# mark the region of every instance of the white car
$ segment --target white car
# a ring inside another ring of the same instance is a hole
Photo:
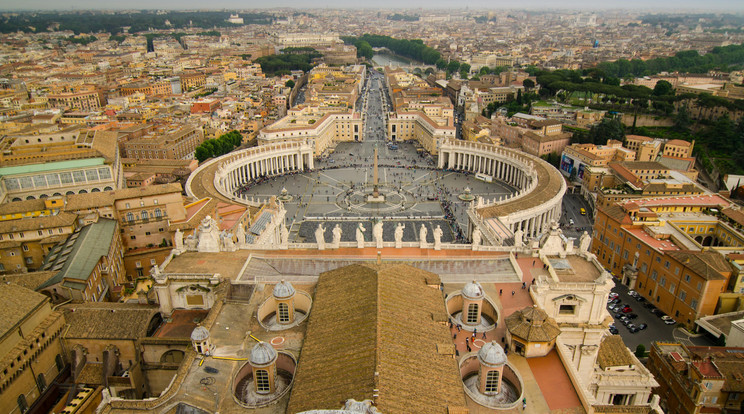
[[[668,325],[674,325],[676,322],[673,318],[667,315],[665,315],[661,317],[661,318],[664,323]]]

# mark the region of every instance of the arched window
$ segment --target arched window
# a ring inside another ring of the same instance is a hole
[[[467,323],[469,324],[473,324],[477,323],[478,319],[478,304],[476,303],[472,303],[468,306],[467,315]]]
[[[183,360],[184,352],[179,350],[171,350],[166,352],[161,356],[160,361],[162,363],[179,363]]]
[[[40,391],[42,392],[47,388],[47,384],[43,373],[40,373],[37,378],[37,384]]]
[[[128,222],[134,222],[134,217],[133,213],[129,212],[128,212],[126,216]]]
[[[17,398],[17,402],[19,409],[20,413],[24,413],[29,410],[27,409],[29,408],[24,394],[20,394]]]
[[[278,306],[278,319],[280,323],[285,323],[289,322],[290,318],[289,317],[289,309],[287,304],[285,303],[279,303]]]
[[[270,393],[270,385],[268,371],[260,369],[262,370],[256,370],[256,393]]]
[[[142,211],[141,213],[141,217],[143,221],[147,221],[149,217],[147,211]]]
[[[162,213],[160,209],[158,208],[154,210],[154,217],[158,219],[160,219],[162,217]]]
[[[484,388],[485,393],[494,393],[498,392],[499,371],[495,370],[491,370],[486,374],[485,389]]]

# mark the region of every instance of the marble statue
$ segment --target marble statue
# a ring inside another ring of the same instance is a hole
[[[582,253],[587,253],[589,250],[591,243],[591,238],[585,230],[579,240],[579,251]]]
[[[198,240],[194,237],[193,233],[192,235],[187,236],[184,243],[187,251],[195,251],[197,250]]]
[[[356,235],[357,247],[360,248],[364,248],[364,244],[365,242],[364,237],[364,233],[366,230],[362,223],[359,223],[359,224],[356,230]]]
[[[340,247],[341,238],[342,234],[342,230],[339,224],[336,224],[332,231],[333,238],[332,239],[332,248],[337,249]]]
[[[443,234],[443,232],[439,225],[437,225],[433,232],[434,242],[434,249],[436,250],[440,250],[441,248],[441,238]]]
[[[478,250],[479,247],[481,242],[482,236],[482,234],[479,228],[475,228],[472,233],[472,250]]]
[[[208,215],[201,222],[198,228],[198,239],[197,250],[200,252],[220,252],[220,239],[218,223]]]
[[[318,250],[324,250],[325,248],[325,241],[324,236],[325,230],[322,225],[323,224],[318,224],[318,226],[315,231],[315,240],[317,244],[318,248]]]
[[[376,248],[382,248],[383,246],[383,222],[380,220],[375,223],[372,230],[373,234],[373,237],[376,244]]]
[[[289,238],[289,232],[286,226],[282,223],[280,226],[280,242],[281,246],[286,248],[288,246]]]
[[[397,248],[401,248],[402,246],[402,241],[404,233],[405,226],[406,225],[402,223],[398,223],[396,227],[394,235],[395,241],[395,247]]]
[[[244,226],[240,223],[239,222],[238,227],[236,234],[238,246],[241,247],[245,245],[246,241],[246,234],[244,228]]]
[[[520,248],[523,247],[524,237],[524,232],[520,229],[518,229],[514,234],[514,247]]]
[[[233,234],[225,231],[220,232],[220,243],[221,251],[236,251],[235,245],[233,239]]]
[[[175,248],[175,250],[180,252],[184,250],[183,236],[183,232],[179,229],[177,229],[174,236]]]
[[[419,235],[420,248],[428,248],[428,244],[426,238],[428,233],[428,229],[426,228],[424,224],[422,224],[420,228]]]

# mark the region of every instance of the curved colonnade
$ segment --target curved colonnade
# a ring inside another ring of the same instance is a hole
[[[483,244],[501,245],[512,240],[517,231],[533,237],[547,230],[551,222],[560,219],[562,198],[566,190],[565,181],[557,170],[540,158],[519,151],[490,144],[448,139],[439,144],[438,165],[439,169],[448,169],[486,175],[515,187],[517,192],[503,199],[483,200],[480,196],[475,206],[469,211],[471,230],[478,227],[488,242]],[[237,151],[204,163],[190,176],[186,186],[187,194],[196,198],[215,197],[249,205],[258,205],[246,199],[234,196],[234,192],[245,183],[257,178],[304,171],[314,168],[312,140],[304,140],[271,144]],[[203,175],[214,173],[212,181]]]
[[[457,140],[446,140],[439,147],[439,168],[470,172],[474,174],[484,174],[517,188],[517,193],[502,199],[485,200],[479,199],[474,208],[469,211],[472,226],[477,226],[492,245],[500,245],[513,238],[515,233],[519,231],[528,236],[533,237],[547,230],[551,222],[560,219],[562,199],[567,187],[564,179],[556,169],[540,158],[515,150],[491,144]]]
[[[310,140],[304,140],[271,144],[255,147],[233,152],[209,161],[203,164],[189,176],[186,186],[186,191],[188,195],[198,198],[219,195],[223,198],[246,204],[256,204],[240,198],[233,195],[237,189],[248,181],[262,177],[278,176],[288,173],[305,171],[314,168],[313,145]],[[202,175],[214,171],[214,178],[210,185],[205,185],[207,180],[203,179]]]

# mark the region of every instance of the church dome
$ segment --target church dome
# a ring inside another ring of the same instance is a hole
[[[481,363],[482,364],[493,367],[503,365],[506,363],[507,359],[506,355],[502,347],[494,341],[486,344],[479,350],[478,354],[478,358]]]
[[[284,280],[276,284],[273,290],[273,296],[280,299],[292,297],[295,293],[295,290],[292,285]]]
[[[197,326],[192,332],[191,336],[191,340],[195,342],[200,342],[206,340],[210,336],[208,331],[205,327],[201,326]]]
[[[277,355],[276,350],[270,345],[263,341],[256,344],[252,349],[250,355],[250,361],[251,365],[257,366],[261,366],[266,365],[272,362],[276,359]]]
[[[467,284],[462,290],[462,295],[469,299],[482,299],[484,295],[482,286],[475,280]]]

